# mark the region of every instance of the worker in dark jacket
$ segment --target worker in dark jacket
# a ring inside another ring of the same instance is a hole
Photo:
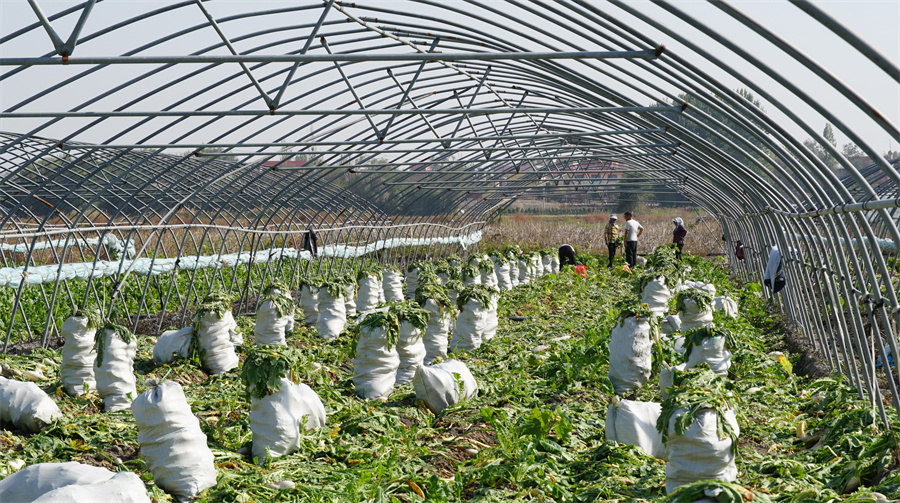
[[[574,266],[577,265],[576,258],[576,253],[573,247],[569,244],[565,244],[560,246],[558,251],[560,263],[560,266],[570,265]]]
[[[676,244],[676,259],[680,261],[682,258],[682,251],[684,247],[684,241],[687,231],[684,225],[682,218],[677,217],[672,220],[675,226],[673,233],[673,243]]]

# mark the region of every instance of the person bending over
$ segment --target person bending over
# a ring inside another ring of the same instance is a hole
[[[574,266],[577,265],[576,258],[576,253],[573,247],[569,244],[565,244],[560,246],[558,251],[560,263],[560,266],[570,265]]]

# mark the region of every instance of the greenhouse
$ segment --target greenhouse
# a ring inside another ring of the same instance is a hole
[[[900,155],[884,142],[900,143],[900,71],[896,59],[824,5],[804,1],[776,2],[771,15],[747,2],[516,1],[82,2],[30,1],[0,5],[0,363],[0,501],[76,501],[88,494],[136,490],[133,501],[640,501],[895,501],[900,499],[900,346],[900,262]],[[698,215],[692,233],[707,234],[718,253],[675,260],[672,248],[642,243],[640,266],[606,269],[606,251],[578,249],[578,268],[560,266],[555,239],[537,236],[540,246],[488,240],[525,201],[604,215],[649,202]],[[708,412],[733,458],[712,471],[677,461],[677,446],[689,424],[667,429],[690,406]],[[897,19],[897,6],[881,4],[884,19]]]

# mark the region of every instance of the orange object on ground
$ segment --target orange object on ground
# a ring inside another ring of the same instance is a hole
[[[586,267],[585,265],[576,265],[574,269],[576,273],[580,275],[584,278],[587,278],[587,274]]]

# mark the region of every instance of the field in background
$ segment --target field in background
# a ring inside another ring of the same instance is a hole
[[[524,249],[555,247],[567,243],[573,245],[579,253],[606,249],[602,232],[610,213],[596,213],[580,215],[540,215],[515,212],[504,215],[485,228],[482,246],[489,249],[511,245],[518,245]],[[724,253],[721,230],[717,221],[709,215],[698,216],[697,211],[691,208],[677,209],[666,208],[649,210],[635,214],[635,218],[645,227],[639,243],[638,254],[650,253],[657,246],[670,243],[673,229],[672,218],[681,217],[685,222],[688,232],[686,239],[685,252],[702,256]],[[623,227],[624,217],[618,213],[619,228]]]

